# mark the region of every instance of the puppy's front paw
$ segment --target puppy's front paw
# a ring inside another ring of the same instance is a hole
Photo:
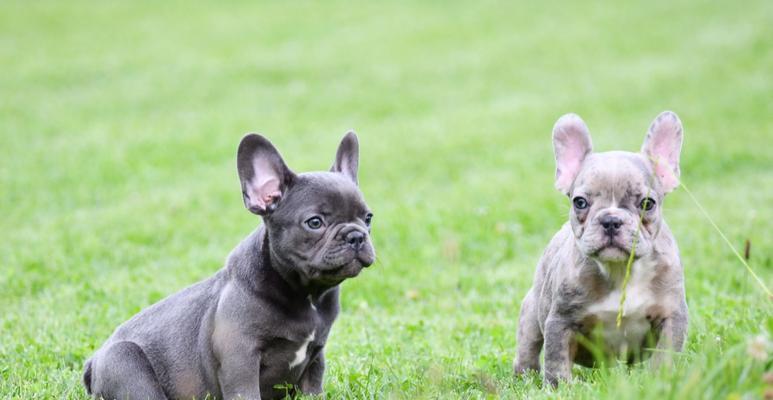
[[[543,382],[544,380],[545,385],[549,385],[555,389],[559,384],[559,382],[569,382],[571,379],[571,373],[564,373],[556,371],[550,371],[546,370],[545,372]]]
[[[652,349],[652,355],[648,362],[649,364],[649,368],[653,370],[664,369],[668,370],[674,367],[675,363],[673,350],[667,349]]]
[[[530,372],[539,372],[540,368],[538,362],[521,362],[521,360],[516,360],[513,364],[514,376],[521,376],[529,373]]]

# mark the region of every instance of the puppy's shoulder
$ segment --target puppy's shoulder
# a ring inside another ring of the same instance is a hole
[[[538,262],[534,277],[534,286],[541,292],[544,285],[552,286],[562,274],[560,271],[561,266],[566,263],[562,261],[571,255],[573,235],[570,223],[566,222],[552,238],[547,246]]]
[[[553,264],[564,257],[570,255],[566,253],[571,253],[572,247],[573,234],[570,222],[566,222],[552,238],[543,253],[540,264]]]
[[[679,250],[676,240],[665,220],[664,219],[661,223],[660,229],[654,243],[655,249],[662,257],[667,257],[670,264],[681,264]]]

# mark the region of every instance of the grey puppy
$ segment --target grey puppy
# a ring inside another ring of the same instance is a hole
[[[325,365],[324,348],[331,327],[339,311],[339,283],[358,274],[374,262],[375,254],[369,235],[372,215],[357,185],[358,143],[355,134],[350,132],[342,139],[331,171],[296,174],[289,169],[274,146],[262,136],[250,134],[243,138],[238,148],[237,163],[245,207],[263,218],[263,224],[239,244],[228,257],[224,268],[208,279],[187,288],[147,308],[120,326],[85,365],[84,382],[89,394],[107,399],[186,399],[195,398],[252,399],[282,397],[287,392],[275,385],[291,384],[308,394],[322,394],[322,382]]]
[[[671,353],[682,350],[688,323],[688,316],[682,268],[676,242],[662,215],[663,197],[678,185],[679,159],[682,142],[682,125],[675,113],[663,112],[651,124],[640,153],[616,151],[593,154],[589,129],[577,115],[569,114],[560,118],[553,128],[553,140],[556,162],[556,187],[572,200],[570,219],[553,238],[538,263],[533,286],[522,301],[517,338],[517,354],[514,366],[516,375],[540,368],[539,357],[544,343],[544,379],[552,385],[570,379],[573,362],[590,367],[597,361],[617,357],[629,362],[641,360],[655,353],[651,361],[657,365],[670,358]],[[620,327],[616,322],[628,258],[633,251],[634,256]]]

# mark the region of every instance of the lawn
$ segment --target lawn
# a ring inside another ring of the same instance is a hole
[[[141,309],[219,270],[228,252],[261,221],[243,208],[235,165],[236,146],[243,133],[257,130],[271,139],[294,171],[328,169],[341,136],[351,127],[360,134],[360,185],[375,215],[373,233],[379,262],[342,288],[342,312],[328,341],[325,386],[329,398],[562,398],[607,399],[762,398],[771,354],[748,352],[748,342],[761,335],[769,346],[773,329],[772,302],[681,188],[666,198],[665,216],[679,242],[685,271],[690,320],[689,340],[673,371],[653,371],[643,368],[575,369],[577,380],[556,390],[542,388],[538,377],[516,380],[512,375],[517,314],[543,247],[567,218],[570,201],[553,188],[554,164],[549,130],[560,115],[573,110],[589,123],[596,150],[639,149],[649,122],[664,108],[678,112],[685,126],[682,179],[737,248],[751,242],[749,263],[769,287],[773,285],[773,26],[772,1],[735,2],[657,1],[636,4],[580,2],[455,2],[325,3],[321,2],[205,4],[181,2],[3,2],[0,13],[0,356],[0,399],[86,399],[81,383],[81,364],[119,324]]]

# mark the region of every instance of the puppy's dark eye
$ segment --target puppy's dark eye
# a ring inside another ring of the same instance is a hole
[[[656,203],[654,199],[648,197],[644,199],[643,199],[640,204],[640,208],[645,211],[649,211],[653,209],[655,207]]]
[[[321,218],[316,216],[305,221],[305,224],[311,229],[315,230],[319,229],[323,226],[323,222]]]
[[[370,226],[372,221],[373,215],[372,213],[368,213],[365,218],[365,220],[364,220],[367,226]]]
[[[573,199],[573,204],[575,208],[579,210],[583,210],[587,208],[589,204],[587,200],[583,197],[578,196]]]

